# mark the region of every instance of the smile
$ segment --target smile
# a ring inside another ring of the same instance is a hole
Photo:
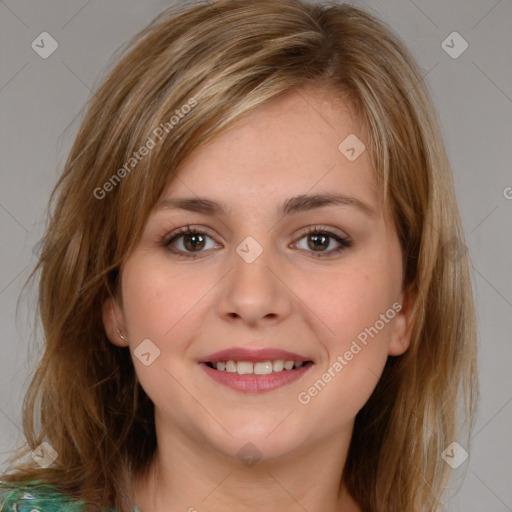
[[[237,373],[240,375],[250,374],[261,375],[266,375],[272,373],[293,370],[303,366],[304,362],[300,361],[284,360],[264,361],[260,362],[242,361],[238,361],[228,360],[215,363],[208,362],[207,364],[213,368],[220,371],[225,371],[231,373]]]
[[[229,360],[225,362],[220,361],[216,363],[204,362],[199,364],[211,379],[215,382],[239,392],[257,394],[272,391],[299,380],[315,364],[311,361],[303,362],[286,361],[282,360],[254,362]]]

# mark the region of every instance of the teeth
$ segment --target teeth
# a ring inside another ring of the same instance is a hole
[[[254,374],[262,375],[264,374],[268,374],[272,373],[273,368],[272,363],[271,361],[266,361],[264,362],[260,362],[254,363]]]
[[[231,361],[227,361],[226,364],[225,370],[232,373],[237,372],[237,365],[234,361],[230,360]]]
[[[220,371],[226,371],[232,373],[237,373],[241,375],[250,374],[262,375],[269,374],[273,372],[279,372],[285,370],[291,370],[294,368],[299,368],[303,366],[304,362],[300,361],[295,362],[290,360],[287,361],[281,360],[258,362],[255,363],[247,361],[239,361],[227,360],[229,361],[213,363],[213,366]]]
[[[245,374],[253,374],[254,372],[254,363],[250,362],[241,361],[236,363],[237,365],[237,373],[242,375]]]
[[[278,360],[273,362],[273,371],[275,372],[282,371],[284,368],[284,361],[282,360]]]

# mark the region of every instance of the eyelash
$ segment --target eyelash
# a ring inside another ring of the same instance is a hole
[[[314,258],[325,258],[329,255],[336,254],[348,248],[352,247],[353,243],[349,238],[338,235],[328,230],[321,226],[311,226],[313,227],[306,228],[301,232],[300,237],[296,243],[306,236],[312,234],[321,234],[333,239],[341,245],[333,249],[321,252],[309,251]],[[206,232],[190,226],[185,226],[168,235],[163,236],[159,242],[159,243],[178,256],[193,259],[199,257],[201,253],[206,251],[200,251],[196,253],[188,253],[171,247],[171,244],[178,239],[188,234],[198,234],[205,235],[211,238]]]

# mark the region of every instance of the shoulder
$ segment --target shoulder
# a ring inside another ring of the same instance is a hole
[[[22,482],[9,482],[0,480],[0,512],[84,512],[84,502],[80,501],[72,500],[61,492],[56,488],[46,483],[40,481],[34,480]]]

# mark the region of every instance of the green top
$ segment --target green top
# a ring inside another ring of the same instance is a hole
[[[33,480],[22,482],[8,482],[0,480],[0,512],[83,512],[84,508],[85,502],[73,499],[60,492],[57,488],[39,480]],[[137,504],[134,508],[134,512],[141,512]],[[118,512],[116,508],[110,511],[105,509],[105,512]]]

